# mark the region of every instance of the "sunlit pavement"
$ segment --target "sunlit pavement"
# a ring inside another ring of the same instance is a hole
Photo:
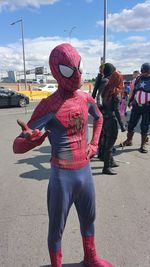
[[[34,149],[26,154],[18,155],[13,154],[12,147],[14,138],[20,133],[20,129],[15,121],[19,118],[27,122],[31,115],[31,111],[37,103],[32,103],[28,108],[26,113],[24,109],[17,108],[0,110],[1,126],[1,138],[0,147],[1,147],[0,176],[0,266],[5,267],[40,267],[49,266],[49,258],[47,246],[47,238],[48,220],[46,199],[50,165],[49,163],[50,155],[50,148],[47,139],[43,145]],[[116,169],[118,173],[116,176],[102,175],[103,162],[100,162],[96,157],[91,161],[91,165],[95,187],[96,195],[96,209],[97,213],[95,227],[97,250],[99,256],[106,258],[117,267],[150,267],[150,237],[149,233],[150,217],[150,184],[149,180],[150,174],[149,165],[150,145],[147,145],[149,152],[148,154],[142,154],[138,151],[140,144],[140,137],[138,127],[133,138],[134,143],[133,147],[125,147],[123,150],[118,144],[126,138],[126,133],[121,133],[120,130],[116,146],[117,150],[115,156],[120,166]],[[74,207],[71,208],[63,237],[63,262],[65,267],[77,267],[82,266],[83,252],[79,224],[76,212]],[[89,120],[89,134],[92,135],[92,126]]]

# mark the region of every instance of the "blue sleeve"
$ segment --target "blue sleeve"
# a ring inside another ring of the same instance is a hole
[[[37,129],[42,130],[44,127],[46,130],[46,125],[51,121],[54,115],[52,114],[54,113],[48,113],[48,114],[41,116],[43,117],[37,118],[37,119],[30,122],[30,128],[33,129]]]

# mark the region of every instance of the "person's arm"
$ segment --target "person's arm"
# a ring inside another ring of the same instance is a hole
[[[133,102],[136,91],[136,89],[134,88],[128,102],[128,107],[130,107],[132,102]]]
[[[48,131],[47,131],[43,133],[41,130],[45,127],[46,123],[50,120],[50,115],[48,114],[44,116],[45,115],[41,112],[44,110],[45,103],[42,100],[33,113],[33,114],[28,124],[26,124],[20,120],[17,121],[22,130],[21,134],[17,137],[15,139],[13,143],[13,152],[18,154],[22,153],[21,154],[26,152],[32,149],[37,146],[41,145],[43,143],[45,139],[48,135]],[[42,108],[43,106],[43,110]]]
[[[120,103],[118,99],[114,99],[114,97],[112,100],[113,102],[115,115],[120,126],[122,132],[126,131],[126,128],[121,118],[119,110]]]
[[[87,159],[89,159],[93,157],[97,152],[98,145],[103,123],[103,116],[101,112],[99,110],[96,104],[92,98],[90,96],[89,101],[89,113],[93,118],[93,129],[92,138],[89,144],[88,143],[87,154]]]
[[[134,83],[134,87],[131,94],[130,99],[129,97],[128,107],[130,107],[134,99],[134,97],[137,91],[136,87],[138,82],[141,77],[142,76],[138,76],[135,81]]]
[[[26,152],[32,149],[37,146],[41,145],[44,141],[47,136],[48,136],[48,132],[47,131],[44,133],[42,132],[38,129],[33,130],[28,127],[23,121],[19,120],[17,120],[17,121],[19,125],[22,129],[22,131],[20,135],[14,140],[13,147],[13,152],[19,154],[25,153]]]
[[[98,73],[98,75],[97,75],[94,87],[92,94],[92,97],[95,99],[97,92],[98,89],[102,78],[104,76],[102,74]]]
[[[101,103],[100,98],[102,93],[105,89],[106,85],[107,85],[109,80],[106,78],[102,78],[98,89],[97,100],[97,104],[100,108]]]

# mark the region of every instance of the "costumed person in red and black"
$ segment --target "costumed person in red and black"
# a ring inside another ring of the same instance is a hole
[[[81,58],[77,51],[69,44],[60,44],[53,49],[50,55],[49,60],[50,67],[53,77],[58,81],[58,90],[49,97],[41,101],[33,113],[27,125],[23,122],[17,121],[24,131],[15,139],[13,147],[15,153],[24,153],[42,143],[47,135],[52,148],[51,167],[47,198],[49,219],[48,246],[52,267],[62,267],[62,259],[61,242],[68,214],[73,203],[75,205],[79,219],[84,251],[84,265],[88,267],[113,267],[110,263],[97,257],[96,252],[94,237],[95,205],[95,193],[90,164],[90,159],[97,153],[98,142],[103,122],[103,117],[92,97],[88,94],[79,90],[81,82],[82,70]],[[88,143],[88,112],[93,118],[93,134],[90,143]],[[42,133],[43,127],[47,133]]]
[[[99,68],[99,72],[96,78],[96,79],[93,91],[92,96],[95,100],[96,97],[96,102],[98,106],[100,111],[103,113],[103,108],[101,96],[102,92],[104,91],[107,84],[108,84],[109,78],[111,75],[116,69],[114,65],[110,63],[106,62],[108,63],[101,64]],[[103,127],[102,130],[99,141],[98,150],[98,158],[102,161],[104,161],[104,142]],[[114,146],[113,149],[114,150],[115,150]]]
[[[121,98],[123,93],[123,78],[122,74],[118,71],[114,71],[109,78],[108,84],[105,87],[101,95],[102,99],[102,107],[104,119],[103,130],[103,136],[104,162],[104,166],[102,172],[104,174],[113,175],[118,174],[111,168],[120,166],[115,162],[112,152],[113,148],[113,147],[117,139],[118,133],[118,122],[119,124],[122,132],[126,131],[126,129],[120,115],[119,109],[120,105]]]
[[[141,75],[137,77],[135,82],[134,89],[133,89],[131,97],[130,97],[128,106],[130,107],[132,104],[132,108],[129,121],[128,124],[128,128],[127,139],[123,142],[122,146],[132,146],[132,141],[134,133],[134,130],[140,119],[142,117],[140,126],[141,130],[141,141],[140,152],[143,153],[147,153],[148,151],[146,147],[146,144],[148,140],[148,134],[150,122],[150,63],[143,63],[141,67]]]

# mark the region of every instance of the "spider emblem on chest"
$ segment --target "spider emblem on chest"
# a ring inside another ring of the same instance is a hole
[[[69,114],[69,125],[68,123],[69,133],[71,135],[77,135],[82,133],[84,125],[84,121],[83,114],[81,113],[71,113],[73,114]]]

